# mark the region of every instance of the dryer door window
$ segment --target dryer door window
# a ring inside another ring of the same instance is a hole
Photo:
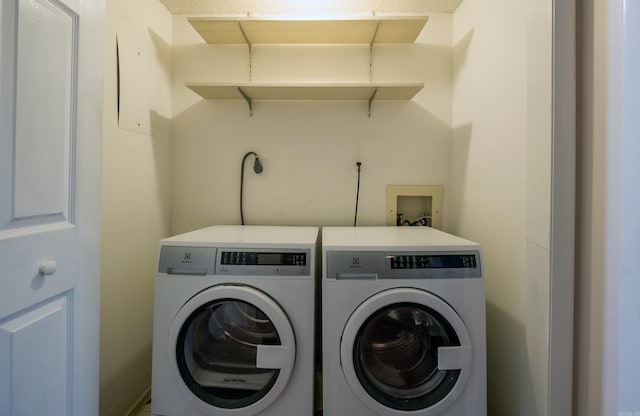
[[[440,401],[449,393],[458,380],[460,370],[443,370],[438,368],[438,351],[439,347],[460,346],[459,340],[449,323],[437,312],[423,305],[401,303],[388,306],[378,311],[365,322],[357,336],[353,351],[353,359],[356,373],[365,390],[378,401],[391,408],[408,411],[427,408]]]
[[[216,414],[254,415],[277,399],[284,389],[294,365],[295,343],[292,328],[284,313],[275,302],[263,293],[248,287],[221,286],[208,289],[193,297],[178,313],[170,334],[170,341],[174,347],[178,388],[185,388],[200,400],[191,403],[206,412],[215,409]]]
[[[253,305],[237,300],[220,300],[203,305],[190,316],[179,336],[176,352],[180,372],[190,389],[203,400],[215,406],[229,409],[246,407],[261,399],[270,390],[278,376],[279,370],[256,367],[258,346],[265,345],[280,345],[280,339],[274,325],[263,312]]]
[[[379,414],[403,415],[409,413],[422,416],[439,415],[459,397],[469,379],[472,362],[472,350],[469,334],[460,316],[444,301],[431,293],[413,288],[395,288],[380,292],[367,299],[355,309],[345,324],[341,340],[340,353],[342,367],[345,378],[354,393],[360,400]]]

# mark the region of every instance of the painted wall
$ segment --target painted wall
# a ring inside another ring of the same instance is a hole
[[[150,389],[154,266],[158,240],[168,235],[170,230],[170,186],[171,182],[170,127],[171,110],[170,83],[170,67],[171,17],[167,10],[155,0],[134,1],[120,0],[108,0],[107,7],[105,46],[105,90],[103,156],[101,301],[100,414],[106,416],[124,416]],[[142,72],[145,78],[132,85],[129,78],[123,79],[123,95],[129,98],[120,104],[120,120],[139,120],[141,127],[127,125],[128,130],[119,127],[117,86],[116,34],[120,42],[121,64],[132,69],[126,76]],[[129,87],[142,89],[145,94],[130,94]]]
[[[593,0],[581,4],[581,53],[580,137],[580,195],[578,279],[577,283],[578,309],[575,410],[574,414],[591,416],[602,415],[634,416],[640,413],[640,398],[637,393],[640,364],[637,353],[640,346],[640,310],[637,300],[640,289],[636,273],[639,267],[640,229],[636,213],[640,202],[640,193],[637,186],[640,170],[637,161],[640,154],[640,123],[637,117],[637,102],[640,84],[637,78],[640,61],[637,46],[640,36],[637,23],[640,18],[640,7],[633,1]]]
[[[425,87],[412,102],[374,102],[371,117],[367,117],[367,102],[254,102],[253,118],[249,116],[247,104],[241,100],[228,102],[204,100],[184,86],[184,82],[249,82],[249,56],[247,46],[206,45],[183,16],[174,16],[173,139],[174,175],[173,180],[172,230],[177,233],[209,225],[240,223],[239,206],[240,167],[243,155],[249,151],[257,151],[264,166],[263,174],[255,175],[248,162],[245,173],[244,214],[246,224],[349,225],[354,222],[357,176],[355,161],[362,161],[362,171],[358,215],[358,225],[383,225],[385,220],[386,186],[392,184],[444,185],[445,189],[445,228],[448,224],[448,194],[450,190],[451,56],[451,14],[433,14],[416,45],[374,46],[372,72],[374,81],[425,82]],[[369,82],[369,45],[327,46],[323,45],[283,46],[253,46],[251,80],[255,82],[295,82],[300,81]]]
[[[488,369],[488,413],[493,416],[528,415],[546,415],[548,410],[549,304],[551,105],[551,2],[487,0],[465,0],[453,16],[453,98],[451,168],[451,231],[482,243],[486,268]]]

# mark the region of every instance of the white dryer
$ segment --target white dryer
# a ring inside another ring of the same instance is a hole
[[[485,293],[481,249],[477,244],[428,227],[334,227],[323,229],[322,240],[323,271],[322,284],[323,406],[325,416],[464,416],[486,416],[486,364]]]
[[[162,240],[160,244],[158,267],[155,282],[152,393],[151,414],[161,416],[229,415],[240,416],[272,416],[313,414],[314,382],[314,301],[318,228],[309,227],[215,226]]]

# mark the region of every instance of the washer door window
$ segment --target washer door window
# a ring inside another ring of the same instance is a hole
[[[263,293],[249,287],[229,286],[219,286],[207,290],[194,297],[182,308],[175,321],[171,336],[180,385],[198,398],[197,406],[204,410],[216,409],[218,414],[254,415],[276,400],[290,377],[295,355],[293,332],[291,326],[284,313],[277,304]]]
[[[437,414],[454,401],[466,383],[471,363],[471,348],[467,331],[458,315],[442,300],[426,292],[409,288],[388,290],[370,298],[357,308],[345,326],[341,350],[343,366],[347,380],[352,389],[362,400],[375,410],[393,414],[407,413],[425,415]]]

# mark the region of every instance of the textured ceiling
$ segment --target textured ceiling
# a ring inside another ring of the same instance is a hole
[[[365,13],[392,14],[405,14],[409,13],[422,14],[433,12],[453,13],[463,0],[352,0],[348,1],[342,0],[158,0],[173,14],[204,14],[267,15],[306,14],[318,13],[324,15],[331,14],[361,14]]]

